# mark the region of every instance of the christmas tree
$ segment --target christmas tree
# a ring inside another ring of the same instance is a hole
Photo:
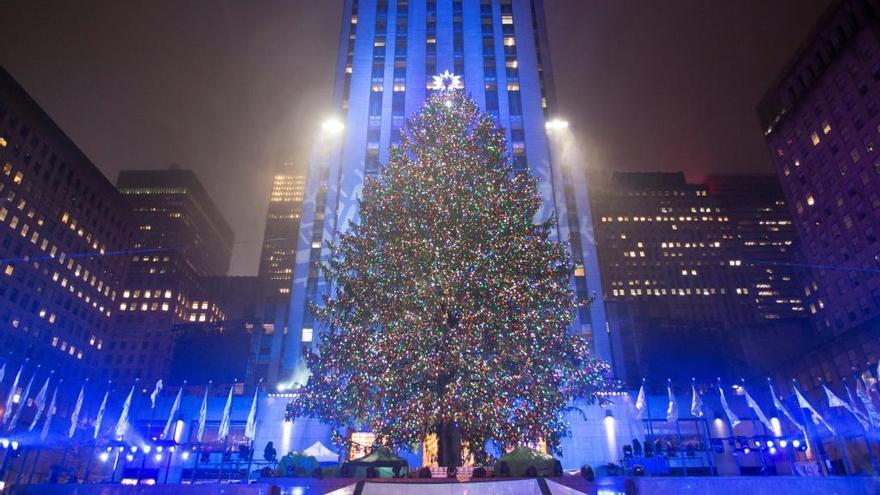
[[[312,375],[287,408],[287,419],[316,416],[333,427],[335,441],[342,444],[348,427],[372,431],[381,445],[414,446],[431,433],[438,433],[440,465],[460,465],[463,443],[479,462],[486,462],[488,440],[502,448],[544,440],[554,450],[567,427],[562,416],[571,398],[597,399],[598,393],[612,387],[608,363],[590,357],[586,340],[566,333],[578,304],[569,285],[573,266],[565,245],[551,239],[556,219],[534,223],[541,201],[534,178],[525,172],[515,173],[508,160],[504,132],[465,95],[448,89],[431,96],[421,111],[409,120],[382,176],[366,179],[359,205],[360,218],[330,246],[332,254],[324,272],[335,291],[313,310],[324,325],[317,351],[305,357]]]

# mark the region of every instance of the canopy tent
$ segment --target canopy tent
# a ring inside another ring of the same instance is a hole
[[[339,459],[339,455],[328,448],[319,441],[317,441],[302,452],[304,455],[313,457],[320,463],[337,463]]]
[[[557,460],[552,457],[537,450],[523,446],[519,446],[500,457],[493,467],[496,474],[500,472],[500,466],[501,462],[506,462],[510,469],[510,475],[516,477],[525,475],[526,471],[529,467],[535,467],[538,475],[552,476],[558,474],[555,473]]]
[[[393,477],[394,468],[399,468],[399,474],[405,476],[408,472],[408,464],[406,460],[396,455],[389,449],[384,447],[380,447],[363,457],[349,461],[343,464],[343,470],[347,470],[351,476],[358,477],[366,477],[366,470],[371,467],[376,468],[380,477]]]

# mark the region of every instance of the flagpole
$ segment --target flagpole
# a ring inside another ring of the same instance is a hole
[[[848,456],[846,452],[846,443],[841,434],[834,432],[833,434],[840,450],[841,455],[841,459],[844,465],[846,475],[848,476],[852,475],[852,468],[849,461]],[[827,387],[823,379],[819,377],[820,386]],[[826,408],[826,414],[830,415],[831,411]]]
[[[814,454],[817,464],[820,469],[820,473],[824,472],[826,476],[830,476],[830,472],[825,464],[824,448],[817,434],[814,437],[814,443],[816,447],[816,451]],[[805,440],[806,442],[810,435],[807,431],[808,429],[812,429],[809,424],[813,421],[808,421],[804,409],[798,401],[798,409],[800,412],[802,417],[804,429]],[[798,383],[796,379],[792,379],[792,386],[798,394],[797,383]]]
[[[734,430],[735,426],[731,420],[727,410],[725,410],[725,417],[730,430],[730,442],[735,452],[737,450],[736,443],[736,438]],[[726,398],[723,394],[723,390],[720,377],[716,377],[719,396],[724,398],[724,403],[726,403]],[[733,458],[734,457],[740,476],[742,476],[742,464],[737,453],[734,452]],[[727,407],[729,410],[729,405]]]
[[[714,449],[712,446],[711,437],[709,430],[708,423],[703,412],[702,399],[700,399],[700,415],[697,420],[702,423],[704,430],[704,435],[706,443],[705,450],[710,469],[710,475],[718,475],[714,460]],[[692,393],[696,395],[697,394],[695,386],[696,379],[692,376]]]
[[[652,444],[652,452],[653,450],[654,435],[653,432],[653,424],[648,397],[648,393],[646,387],[646,379],[642,377],[642,386],[645,390],[645,408],[647,413],[648,421],[648,432],[649,440]]]
[[[758,433],[758,429],[757,425],[760,423],[762,425],[760,430],[764,433],[762,437],[767,437],[766,425],[756,421],[754,415],[750,419],[753,429],[753,433]],[[762,474],[766,474],[768,465],[765,458],[763,448],[760,446],[758,446],[758,451],[761,462],[762,468]],[[745,379],[741,377],[741,386],[745,392]],[[750,403],[748,407],[752,408]]]

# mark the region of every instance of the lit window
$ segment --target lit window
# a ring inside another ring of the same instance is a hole
[[[830,123],[826,121],[823,121],[822,128],[823,133],[826,134],[830,133],[832,129]]]
[[[5,275],[10,276],[14,273],[14,267],[11,265],[7,265],[5,269],[4,270]]]
[[[303,328],[302,331],[302,342],[312,342],[313,338],[313,329],[311,328]]]
[[[815,146],[819,144],[820,143],[820,139],[818,134],[815,132],[814,131],[811,135],[811,140],[813,145]]]
[[[815,201],[813,196],[812,195],[808,195],[806,199],[806,201],[807,205],[812,206],[815,204]]]

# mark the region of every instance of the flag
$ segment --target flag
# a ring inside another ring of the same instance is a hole
[[[774,406],[778,411],[785,415],[785,417],[799,429],[803,432],[805,432],[804,426],[799,423],[788,410],[780,400],[776,394],[771,384],[769,384],[770,392],[773,400]]]
[[[748,405],[755,413],[758,418],[766,427],[771,432],[775,431],[773,425],[764,413],[758,404],[747,391],[743,386],[744,395],[746,399]]]
[[[123,438],[128,427],[128,417],[133,395],[136,385],[133,385],[124,403],[114,431],[116,439],[120,440]]]
[[[184,381],[184,385],[180,389],[177,395],[169,413],[169,416],[162,434],[162,439],[166,440],[170,439],[173,433],[173,426],[175,422],[175,418],[179,409],[182,398],[182,394],[186,383]]]
[[[847,393],[848,401],[850,407],[853,414],[855,415],[859,422],[863,427],[865,431],[869,431],[871,427],[870,421],[866,414],[861,411],[858,406],[858,402],[856,401],[850,388],[846,382],[844,382],[844,386]]]
[[[15,377],[11,388],[7,397],[4,409],[4,414],[2,420],[2,425],[6,425],[6,424],[10,418],[10,411],[14,404],[13,400],[23,371],[23,364],[18,371]]]
[[[225,406],[223,411],[223,415],[221,421],[218,431],[218,439],[224,439],[228,436],[230,427],[230,419],[232,400],[233,393],[235,386],[233,385],[230,389]]]
[[[637,398],[635,405],[636,413],[637,411],[636,418],[640,420],[644,418],[645,413],[647,409],[646,396],[644,385],[643,383],[640,388],[638,393]]]
[[[40,434],[40,440],[45,441],[48,436],[50,429],[52,420],[56,411],[56,405],[58,386],[56,386],[46,413],[45,423],[44,424]]]
[[[206,387],[203,401],[200,410],[200,414],[198,423],[197,436],[197,442],[201,443],[205,427],[207,411],[208,387]]]
[[[822,387],[826,395],[828,402],[828,406],[832,408],[841,407],[850,412],[863,427],[867,431],[868,431],[867,422],[863,422],[863,418],[860,417],[860,413],[854,409],[851,405],[836,395],[823,383]]]
[[[163,383],[160,378],[156,383],[153,391],[150,395],[151,404],[151,408],[154,409],[156,405],[156,401],[158,397],[160,392],[163,388]]]
[[[51,374],[46,379],[42,387],[34,399],[34,404],[36,408],[36,412],[30,425],[28,431],[33,431],[41,416],[45,408],[48,392],[48,387],[51,376]]]
[[[668,423],[675,423],[678,419],[678,405],[670,384],[667,385],[668,399],[669,400],[666,417]]]
[[[880,414],[873,402],[862,381],[858,381],[856,393],[862,402],[863,406],[865,407],[868,419],[873,428],[877,428],[880,427]]]
[[[259,384],[256,388],[253,399],[249,414],[247,419],[245,430],[245,437],[251,441],[255,440],[256,424],[256,417],[257,403],[259,391]]]
[[[695,417],[700,418],[704,416],[703,407],[703,403],[700,394],[697,392],[694,384],[692,384],[692,391],[691,414]]]
[[[68,438],[72,438],[74,436],[84,399],[84,384],[80,391],[76,402],[73,410],[70,416],[70,427],[68,433]]]
[[[109,389],[105,394],[105,395],[98,410],[94,425],[94,433],[93,438],[97,440],[100,430],[101,425],[106,408],[106,404],[108,399],[109,393]]]
[[[7,363],[4,363],[2,367],[0,367],[0,382],[1,384],[5,376],[6,368]]]
[[[722,407],[728,419],[732,429],[741,422],[734,412],[730,409],[724,393],[719,381],[718,388]]]
[[[831,426],[815,409],[801,393],[797,387],[793,386],[794,391],[797,399],[798,405],[801,409],[806,409],[810,411],[812,419],[815,424],[823,424],[832,434],[836,434],[835,430]]]
[[[19,400],[19,406],[12,418],[10,425],[8,425],[8,429],[14,429],[19,420],[22,410],[25,408],[36,373],[35,371],[33,375],[32,375]]]

